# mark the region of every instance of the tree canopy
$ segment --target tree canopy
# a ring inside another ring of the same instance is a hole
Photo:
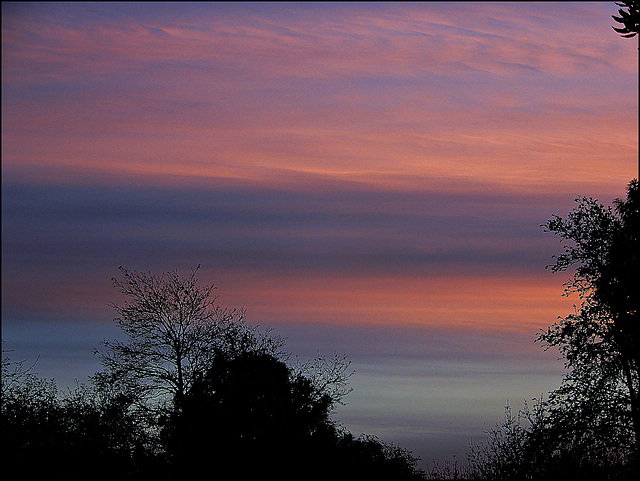
[[[640,204],[638,183],[635,179],[628,185],[627,200],[617,199],[614,203],[615,208],[607,207],[590,198],[576,198],[577,206],[565,219],[556,215],[544,225],[545,229],[556,234],[565,242],[564,253],[556,257],[556,263],[550,267],[554,273],[574,269],[572,277],[565,283],[565,295],[578,294],[581,303],[575,312],[561,319],[537,337],[546,347],[559,347],[570,370],[554,399],[573,399],[574,408],[581,407],[593,414],[582,418],[582,422],[589,418],[596,422],[614,422],[618,429],[629,430],[636,446],[640,431],[640,408],[638,394],[640,383],[640,326],[638,318],[640,299],[640,284],[638,276],[640,269]],[[593,407],[596,400],[601,400],[601,409],[598,413]]]

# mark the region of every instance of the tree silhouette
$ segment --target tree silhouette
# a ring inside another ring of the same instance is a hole
[[[112,396],[93,387],[81,385],[65,394],[59,392],[54,381],[41,379],[30,369],[23,369],[24,362],[13,362],[7,357],[3,357],[2,368],[2,393],[0,409],[0,425],[2,434],[3,474],[31,478],[51,476],[53,466],[65,466],[68,471],[76,475],[88,476],[99,469],[102,476],[134,477],[144,465],[148,472],[156,462],[148,449],[149,434],[145,431],[146,426],[130,407],[131,399],[123,395]]]
[[[177,271],[157,275],[132,271],[120,266],[124,281],[113,278],[113,283],[128,300],[122,305],[112,305],[119,315],[115,320],[128,337],[128,342],[104,341],[105,352],[98,352],[106,369],[97,375],[105,382],[118,383],[129,393],[137,392],[140,397],[152,397],[168,393],[178,403],[198,376],[209,368],[218,350],[223,349],[228,351],[260,350],[276,354],[284,341],[276,337],[260,334],[257,329],[246,324],[243,311],[223,309],[216,304],[217,298],[211,295],[216,286],[198,286],[197,267],[186,277],[180,276]]]
[[[235,356],[219,353],[212,367],[195,382],[185,396],[182,409],[175,411],[165,423],[164,437],[168,451],[181,471],[197,464],[195,460],[205,457],[216,459],[213,463],[218,471],[229,472],[243,471],[254,476],[268,470],[289,471],[302,469],[300,464],[314,440],[332,429],[329,417],[331,401],[328,395],[316,400],[311,382],[303,377],[294,376],[284,362],[264,353],[245,352]]]
[[[327,390],[319,397],[314,381],[297,372],[280,359],[265,353],[245,352],[234,355],[220,353],[210,369],[194,383],[184,397],[181,409],[172,411],[163,421],[162,439],[171,458],[172,469],[183,474],[201,472],[203,459],[210,465],[217,475],[247,479],[268,479],[275,476],[283,480],[304,479],[423,479],[422,474],[415,466],[416,460],[406,451],[372,437],[355,438],[332,421],[329,414],[335,401]]]
[[[120,268],[125,280],[113,282],[128,299],[123,305],[113,305],[120,315],[116,320],[128,337],[127,342],[105,342],[106,352],[101,354],[106,369],[91,377],[91,385],[82,385],[62,396],[53,381],[40,380],[25,362],[13,363],[3,353],[0,416],[3,454],[12,460],[5,472],[33,477],[49,476],[53,465],[66,465],[73,476],[106,476],[124,479],[211,474],[222,479],[326,479],[409,480],[424,479],[424,473],[416,467],[418,461],[409,451],[366,434],[357,438],[330,418],[334,408],[349,391],[350,363],[345,356],[317,357],[305,363],[290,366],[282,348],[284,340],[245,324],[243,311],[220,310],[211,294],[214,286],[198,286],[195,268],[187,278],[172,272],[157,276]]]
[[[640,269],[640,204],[638,183],[635,179],[628,185],[627,200],[615,200],[615,209],[605,207],[593,199],[576,199],[578,205],[565,219],[555,215],[543,227],[561,237],[565,241],[564,253],[555,257],[556,263],[551,268],[554,273],[572,268],[575,274],[565,283],[565,295],[577,293],[582,303],[576,311],[539,334],[538,338],[547,348],[558,347],[565,358],[565,365],[569,369],[560,388],[551,394],[549,406],[553,417],[566,444],[576,445],[584,441],[590,443],[581,450],[607,463],[610,457],[625,457],[624,452],[637,454],[640,431],[640,401],[638,395],[640,384],[640,325],[638,320],[640,288],[638,276]]]
[[[562,239],[564,250],[550,267],[554,273],[572,270],[572,276],[565,284],[565,295],[577,294],[581,302],[574,312],[538,334],[537,339],[546,348],[559,348],[568,370],[559,388],[551,392],[547,400],[536,400],[531,411],[527,405],[515,416],[507,409],[505,422],[487,431],[487,443],[471,445],[468,474],[472,479],[531,480],[561,479],[574,477],[587,480],[614,479],[636,479],[638,466],[638,390],[640,382],[640,355],[638,314],[640,290],[638,274],[640,270],[640,195],[638,181],[629,182],[626,200],[616,199],[611,209],[590,198],[577,198],[577,207],[564,218],[556,215],[542,226]]]

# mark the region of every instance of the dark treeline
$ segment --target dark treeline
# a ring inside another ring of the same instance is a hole
[[[58,392],[54,382],[40,379],[6,357],[3,362],[2,433],[3,474],[18,474],[30,480],[60,472],[71,478],[98,477],[140,478],[207,474],[218,479],[341,479],[423,479],[422,473],[416,468],[417,460],[406,450],[371,436],[355,437],[329,418],[333,401],[327,393],[320,394],[311,379],[295,372],[286,363],[269,353],[247,351],[233,354],[222,352],[217,355],[216,363],[196,380],[178,404],[177,399],[150,404],[142,402],[138,393],[117,389],[97,382],[66,393]]]

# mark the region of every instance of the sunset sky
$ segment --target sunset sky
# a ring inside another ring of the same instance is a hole
[[[570,312],[577,299],[561,297],[567,274],[552,275],[545,267],[561,249],[559,240],[539,227],[554,213],[564,215],[573,208],[576,196],[596,197],[605,203],[625,195],[627,182],[638,175],[638,39],[623,39],[612,30],[615,3],[333,3],[2,3],[2,336],[13,359],[38,359],[37,371],[66,388],[101,367],[91,351],[104,339],[123,338],[114,325],[111,304],[122,300],[110,281],[121,265],[140,271],[189,271],[200,263],[199,280],[216,286],[222,307],[246,307],[249,321],[287,337],[291,357],[343,353],[353,362],[352,391],[334,416],[355,434],[368,433],[408,448],[426,461],[454,455],[463,461],[470,440],[483,441],[483,429],[501,420],[506,400],[516,409],[558,386],[563,370],[556,352],[544,352],[534,334]]]

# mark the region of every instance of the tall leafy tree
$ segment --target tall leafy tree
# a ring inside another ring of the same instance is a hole
[[[629,183],[627,200],[616,199],[613,208],[604,206],[596,200],[583,197],[576,200],[578,206],[565,218],[555,215],[543,227],[561,238],[564,243],[564,252],[555,258],[555,264],[550,266],[553,272],[572,270],[573,274],[565,284],[565,295],[578,294],[581,306],[575,308],[575,312],[561,319],[539,335],[538,339],[548,347],[558,347],[563,355],[568,371],[560,388],[552,393],[550,401],[559,433],[575,446],[582,442],[591,442],[590,447],[581,448],[582,452],[597,450],[604,463],[608,456],[622,456],[617,448],[628,447],[637,452],[640,429],[640,326],[638,318],[640,303],[640,197],[637,179]]]

